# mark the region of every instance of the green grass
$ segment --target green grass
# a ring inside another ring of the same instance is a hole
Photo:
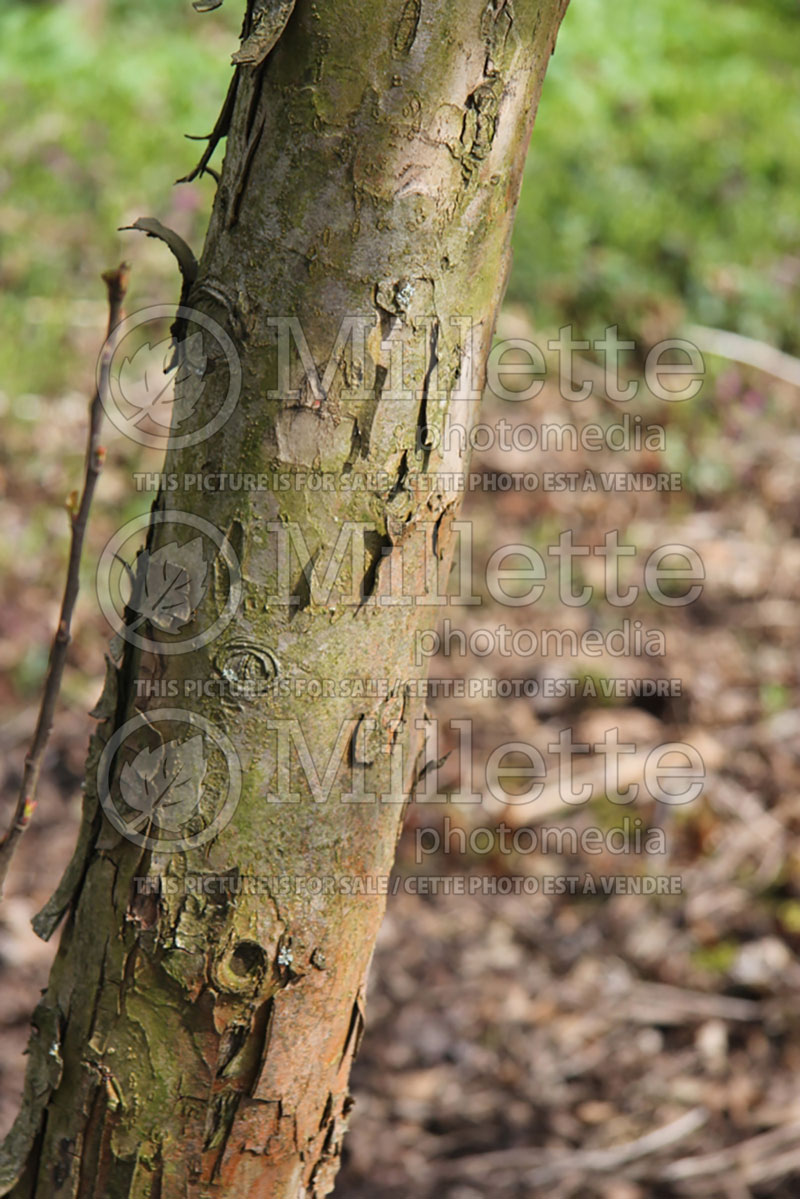
[[[104,20],[91,22],[86,4],[66,0],[56,4],[7,3],[0,11],[0,220],[0,319],[5,333],[0,358],[0,387],[12,396],[19,391],[52,394],[70,385],[73,369],[82,377],[83,327],[101,320],[104,304],[99,272],[126,256],[156,264],[159,259],[132,234],[118,234],[117,227],[141,214],[169,218],[196,241],[202,237],[213,192],[212,180],[173,190],[171,184],[195,163],[203,147],[184,139],[183,132],[207,133],[213,125],[230,74],[229,53],[236,45],[237,14],[199,18],[187,0],[165,0],[159,5],[109,3]],[[134,295],[154,286],[147,269],[134,273]],[[173,266],[164,257],[164,285]]]
[[[688,314],[692,320],[731,329],[772,342],[791,352],[800,352],[800,335],[794,315],[800,287],[800,32],[800,7],[791,0],[738,3],[723,0],[632,0],[572,0],[548,74],[528,162],[515,240],[516,256],[509,296],[530,307],[543,324],[572,320],[586,337],[613,323],[646,339]]]

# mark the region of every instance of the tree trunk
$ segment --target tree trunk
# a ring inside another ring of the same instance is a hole
[[[4,1150],[0,1193],[35,1199],[324,1196],[333,1186],[348,1109],[348,1074],[362,1031],[365,982],[405,802],[425,765],[423,670],[415,661],[414,638],[436,618],[437,587],[446,576],[467,456],[457,443],[436,448],[445,418],[468,429],[475,420],[492,332],[508,269],[510,233],[534,111],[566,0],[389,0],[385,3],[299,0],[284,34],[262,65],[241,66],[224,164],[199,273],[187,302],[225,328],[242,362],[242,393],[228,420],[204,442],[169,450],[165,470],[179,481],[159,493],[147,540],[151,555],[191,540],[170,525],[177,511],[219,529],[221,549],[195,599],[190,652],[169,653],[170,627],[153,620],[113,650],[87,766],[85,813],[75,859],[36,927],[45,936],[69,913],[48,990],[35,1013],[24,1107]],[[146,799],[155,725],[162,741],[187,745],[186,722],[203,745],[199,808],[182,852],[168,852],[151,804],[150,823],[115,821],[104,798],[136,774]],[[218,407],[232,377],[208,346],[202,403]],[[213,491],[186,484],[186,476],[246,472],[258,480]],[[199,632],[218,621],[219,634],[211,642]],[[146,697],[138,679],[158,680]]]

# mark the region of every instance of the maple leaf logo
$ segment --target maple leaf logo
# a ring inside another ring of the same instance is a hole
[[[204,378],[207,366],[207,357],[204,352],[202,333],[198,332],[189,336],[177,345],[177,353],[173,354],[174,343],[171,337],[155,344],[147,342],[121,363],[116,381],[123,399],[139,413],[130,423],[138,428],[146,419],[163,429],[177,428],[193,415],[205,387]]]
[[[135,622],[128,626],[128,631],[134,631],[143,621],[149,621],[152,626],[164,632],[177,633],[190,622],[207,589],[208,583],[208,565],[204,558],[202,536],[181,545],[176,541],[167,544],[152,552],[145,549],[139,554],[133,574],[133,585],[126,607],[137,614]]]
[[[188,336],[176,346],[177,364],[174,384],[173,427],[178,428],[193,415],[205,389],[205,377],[208,366],[208,357],[205,353],[202,332],[197,332]]]
[[[166,742],[151,749],[144,748],[138,752],[132,762],[124,765],[120,774],[120,790],[125,803],[140,815],[130,822],[130,828],[137,829],[148,821],[169,832],[178,832],[198,807],[206,765],[201,734],[182,742],[175,740]]]

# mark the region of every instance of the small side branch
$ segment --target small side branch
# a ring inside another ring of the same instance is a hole
[[[178,179],[176,183],[188,183],[204,173],[209,174],[219,182],[219,175],[208,165],[220,141],[227,136],[230,128],[239,82],[240,70],[237,66],[231,79],[222,108],[212,131],[207,138],[208,144],[198,164],[186,175]],[[189,140],[207,140],[204,138],[193,138]]]
[[[36,806],[36,795],[42,762],[50,735],[71,636],[71,624],[79,588],[79,570],[90,508],[106,451],[99,443],[103,414],[103,396],[107,393],[113,352],[115,344],[114,333],[122,318],[122,307],[128,284],[129,266],[123,262],[119,267],[102,275],[107,289],[109,311],[107,333],[101,357],[97,390],[90,401],[83,488],[76,506],[71,508],[71,541],[67,572],[58,625],[54,638],[34,735],[24,763],[22,782],[12,820],[0,843],[0,899],[2,894],[10,864],[22,836],[29,824]]]

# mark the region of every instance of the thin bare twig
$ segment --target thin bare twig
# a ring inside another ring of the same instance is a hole
[[[728,359],[740,364],[750,366],[796,387],[800,387],[800,360],[779,350],[764,342],[728,331],[691,324],[685,331],[687,338],[691,339],[702,352]]]
[[[0,895],[1,899],[9,867],[19,842],[29,824],[36,806],[36,794],[43,758],[50,735],[71,636],[71,624],[79,588],[79,571],[89,512],[98,478],[104,461],[105,450],[99,443],[103,413],[103,396],[107,392],[114,345],[114,333],[122,318],[122,306],[128,283],[129,265],[123,262],[119,267],[102,275],[107,290],[109,311],[107,333],[101,356],[97,388],[90,402],[83,489],[76,507],[71,508],[71,541],[67,572],[58,626],[54,637],[35,730],[24,764],[23,775],[15,810],[10,824],[0,843]]]
[[[533,1169],[527,1177],[531,1183],[542,1184],[553,1181],[575,1170],[586,1171],[611,1172],[629,1163],[670,1148],[699,1130],[709,1120],[709,1112],[699,1105],[668,1124],[655,1129],[630,1142],[606,1148],[575,1152]]]
[[[663,984],[644,982],[635,982],[626,995],[619,997],[622,1001],[624,1018],[639,1023],[665,1025],[675,1025],[712,1019],[751,1022],[763,1019],[764,1012],[762,1003],[758,1001],[699,991]]]
[[[658,1170],[656,1176],[660,1180],[675,1182],[704,1176],[721,1175],[734,1169],[738,1170],[745,1181],[755,1183],[773,1179],[800,1167],[800,1150],[797,1145],[800,1134],[800,1122],[792,1121],[773,1129],[718,1151],[673,1161]]]
[[[491,1173],[506,1169],[525,1172],[526,1182],[543,1185],[575,1172],[611,1172],[627,1164],[669,1148],[690,1136],[709,1120],[709,1110],[699,1106],[688,1111],[668,1124],[655,1129],[632,1141],[606,1148],[579,1150],[553,1155],[551,1150],[523,1146],[453,1159],[441,1172],[451,1175],[461,1173],[466,1169],[478,1173]]]

